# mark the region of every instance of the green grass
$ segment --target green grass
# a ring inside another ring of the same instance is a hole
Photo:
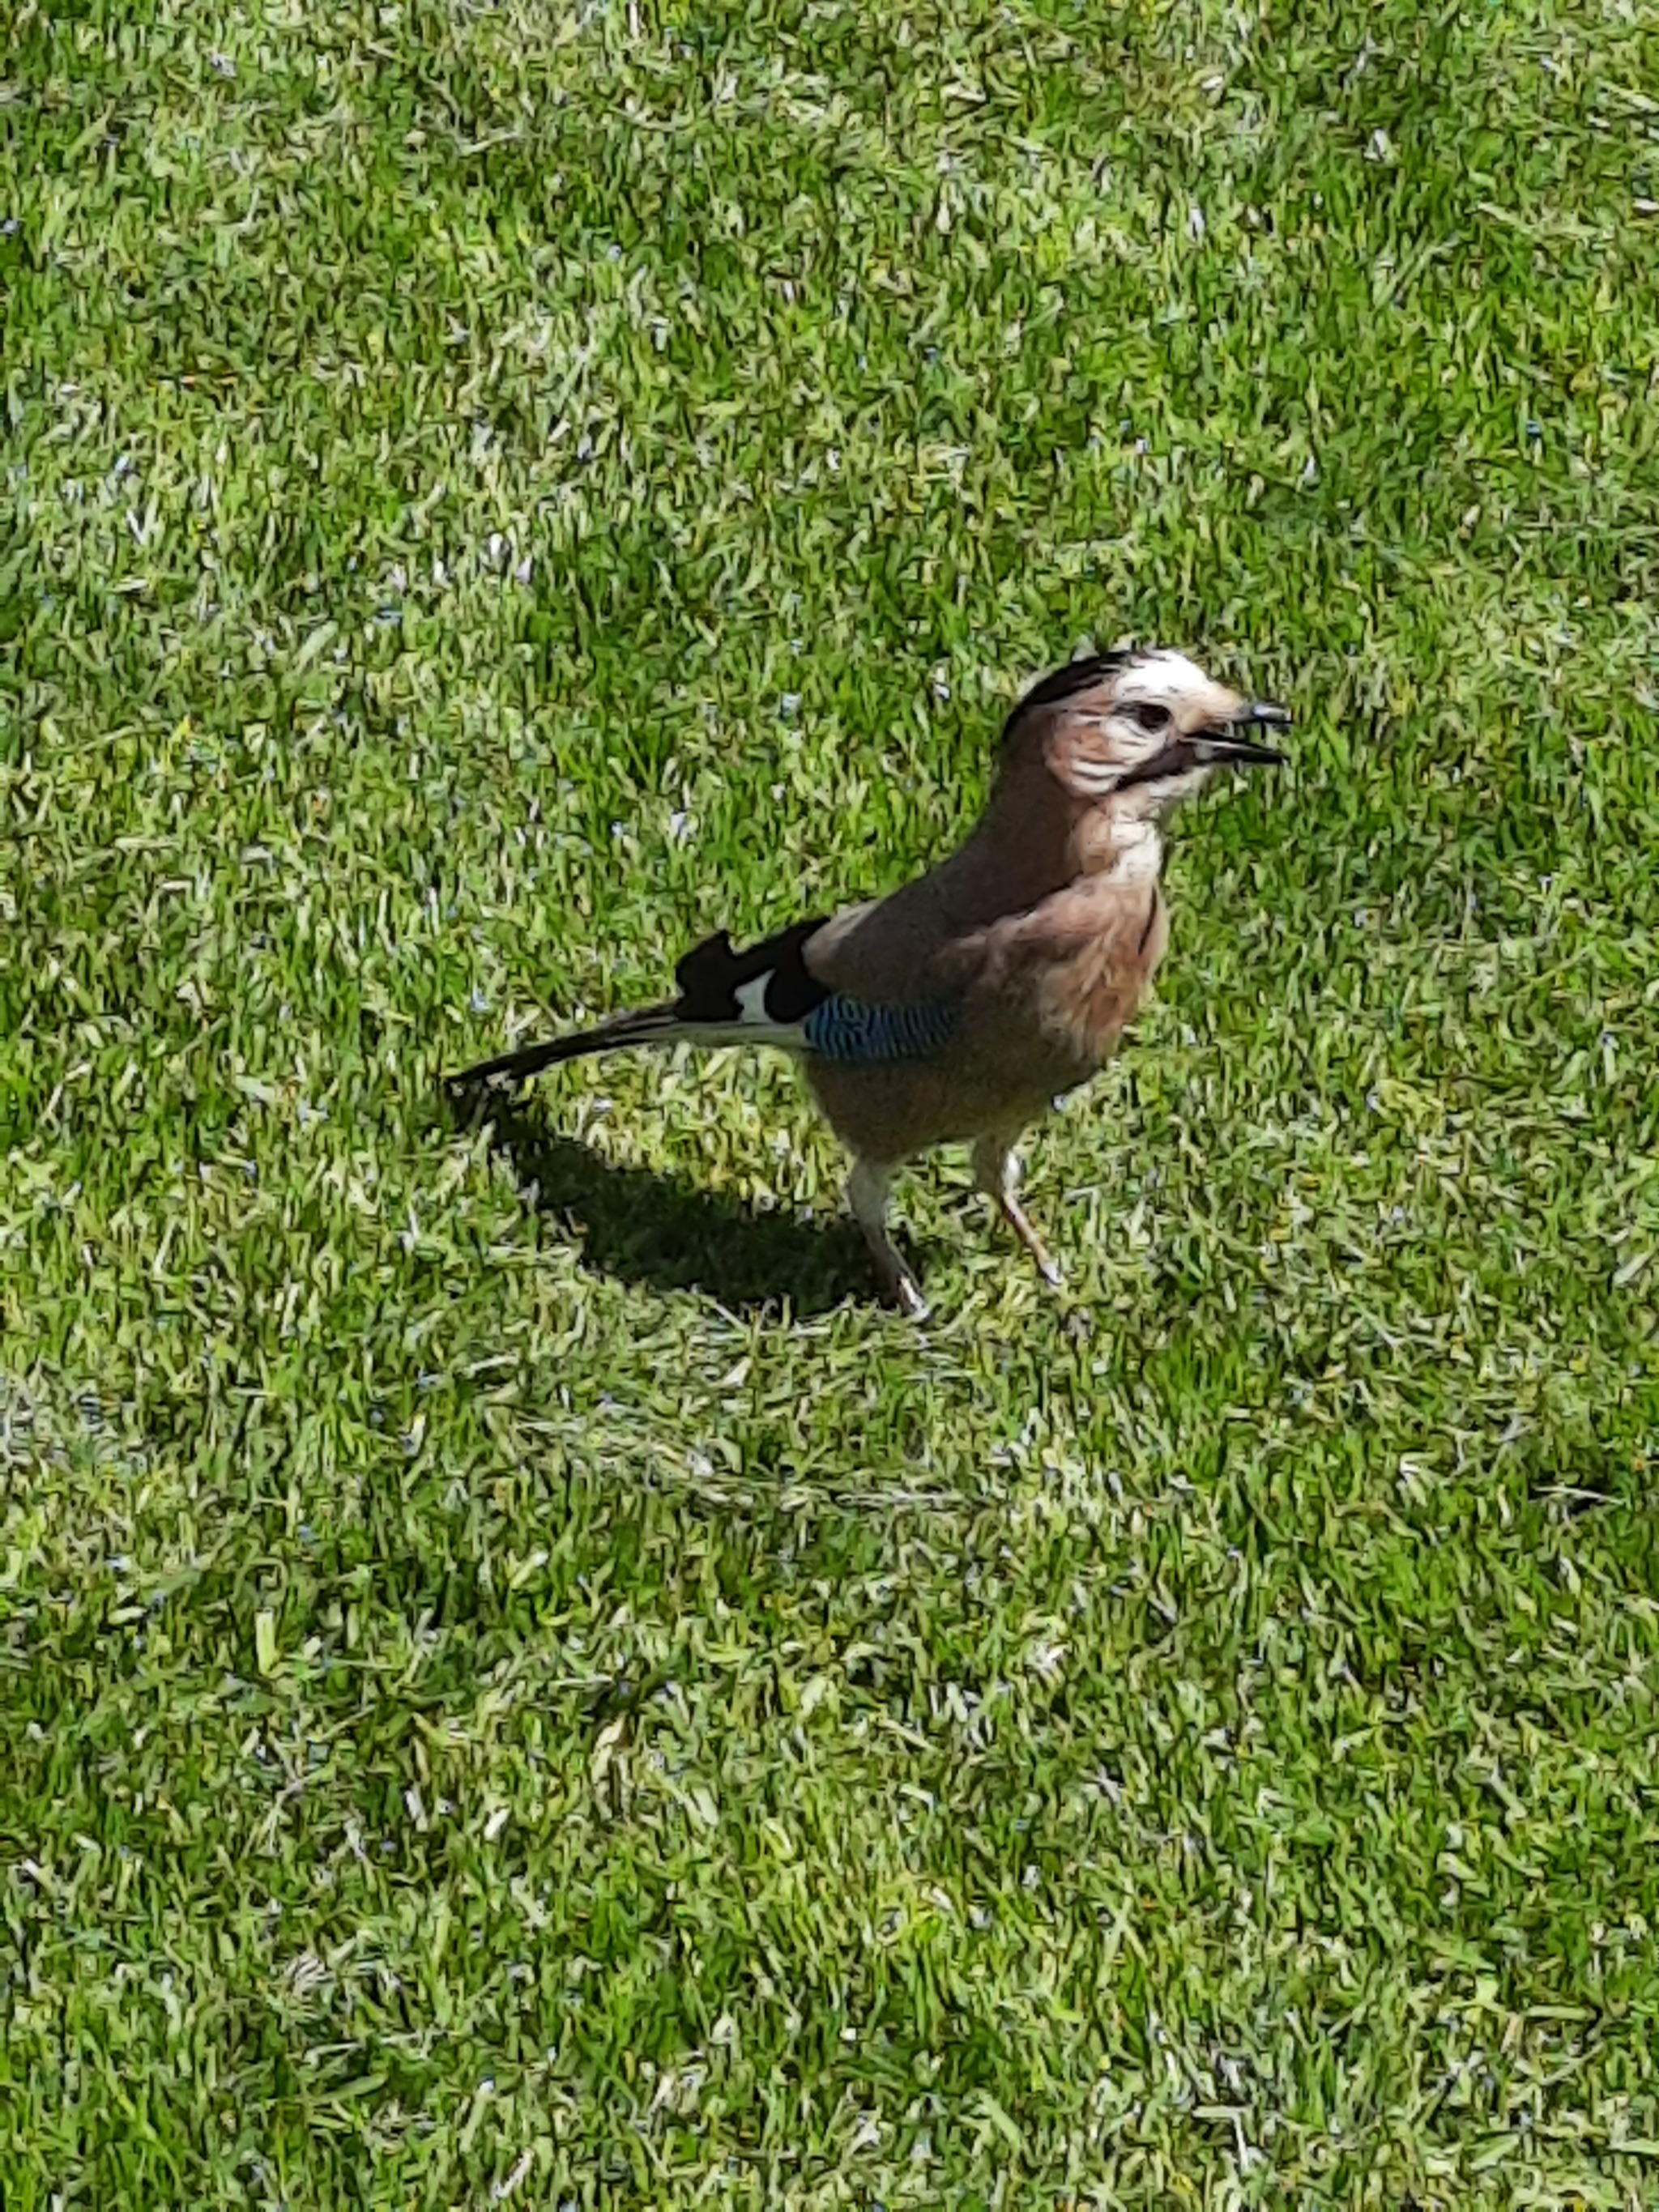
[[[1659,2193],[1659,27],[1640,4],[909,5],[25,0],[0,58],[0,2194],[9,2212],[76,2206],[1640,2205]],[[437,1076],[539,1023],[652,994],[695,932],[750,932],[895,883],[951,844],[980,801],[1002,703],[1078,641],[1166,641],[1297,708],[1294,771],[1194,809],[1171,858],[1172,951],[1130,1048],[1034,1147],[1030,1197],[1072,1279],[1050,1302],[946,1158],[901,1188],[938,1315],[921,1334],[878,1309],[838,1206],[839,1160],[785,1071],[737,1060],[593,1065],[544,1085],[496,1140],[445,1120]]]

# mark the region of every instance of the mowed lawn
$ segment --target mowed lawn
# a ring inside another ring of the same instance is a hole
[[[27,0],[0,56],[0,2197],[9,2212],[74,2207],[1649,2205],[1659,2196],[1659,21],[1641,4],[926,4]],[[899,1189],[936,1316],[920,1333],[881,1309],[839,1199],[840,1159],[784,1066],[720,1057],[586,1063],[473,1129],[445,1112],[441,1073],[541,1028],[654,994],[696,933],[759,932],[902,881],[973,818],[1008,699],[1078,644],[1170,642],[1297,710],[1291,771],[1215,793],[1177,825],[1170,955],[1129,1046],[1033,1146],[1030,1197],[1070,1277],[1051,1297],[946,1155]]]

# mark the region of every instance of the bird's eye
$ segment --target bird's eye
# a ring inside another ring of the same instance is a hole
[[[1139,726],[1151,734],[1166,728],[1170,720],[1170,711],[1167,706],[1153,702],[1142,702],[1133,707],[1131,712]]]

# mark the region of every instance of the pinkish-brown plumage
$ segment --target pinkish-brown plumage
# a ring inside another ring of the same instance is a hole
[[[815,1097],[855,1161],[848,1194],[887,1292],[919,1316],[926,1302],[885,1228],[888,1191],[897,1164],[944,1141],[971,1143],[975,1178],[1052,1280],[1059,1274],[1018,1204],[1016,1139],[1057,1097],[1087,1080],[1106,1060],[1139,1006],[1168,944],[1168,921],[1159,885],[1162,817],[1222,765],[1279,759],[1243,732],[1289,719],[1281,708],[1245,701],[1175,653],[1097,657],[1056,672],[1030,690],[1007,720],[997,777],[986,811],[963,845],[931,872],[890,895],[736,953],[725,936],[708,940],[680,963],[677,1000],[617,1017],[594,1030],[483,1064],[456,1080],[528,1074],[557,1059],[629,1043],[771,1042],[799,1054]]]
[[[807,1079],[836,1133],[857,1158],[896,1163],[940,1142],[971,1139],[989,1130],[1018,1133],[1055,1098],[1088,1079],[1106,1058],[1136,1009],[1167,943],[1167,922],[1158,883],[1121,885],[1107,877],[1065,886],[1039,901],[939,942],[934,957],[918,958],[912,990],[957,998],[960,1024],[949,1043],[925,1062],[860,1068],[807,1056]],[[880,905],[829,924],[805,948],[808,967],[835,989],[857,994],[884,910]]]

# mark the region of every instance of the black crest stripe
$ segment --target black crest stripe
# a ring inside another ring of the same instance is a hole
[[[1026,714],[1058,703],[1124,671],[1137,657],[1133,651],[1124,650],[1082,656],[1048,673],[1028,689],[1012,710],[1004,726],[1003,739],[1005,743]]]

